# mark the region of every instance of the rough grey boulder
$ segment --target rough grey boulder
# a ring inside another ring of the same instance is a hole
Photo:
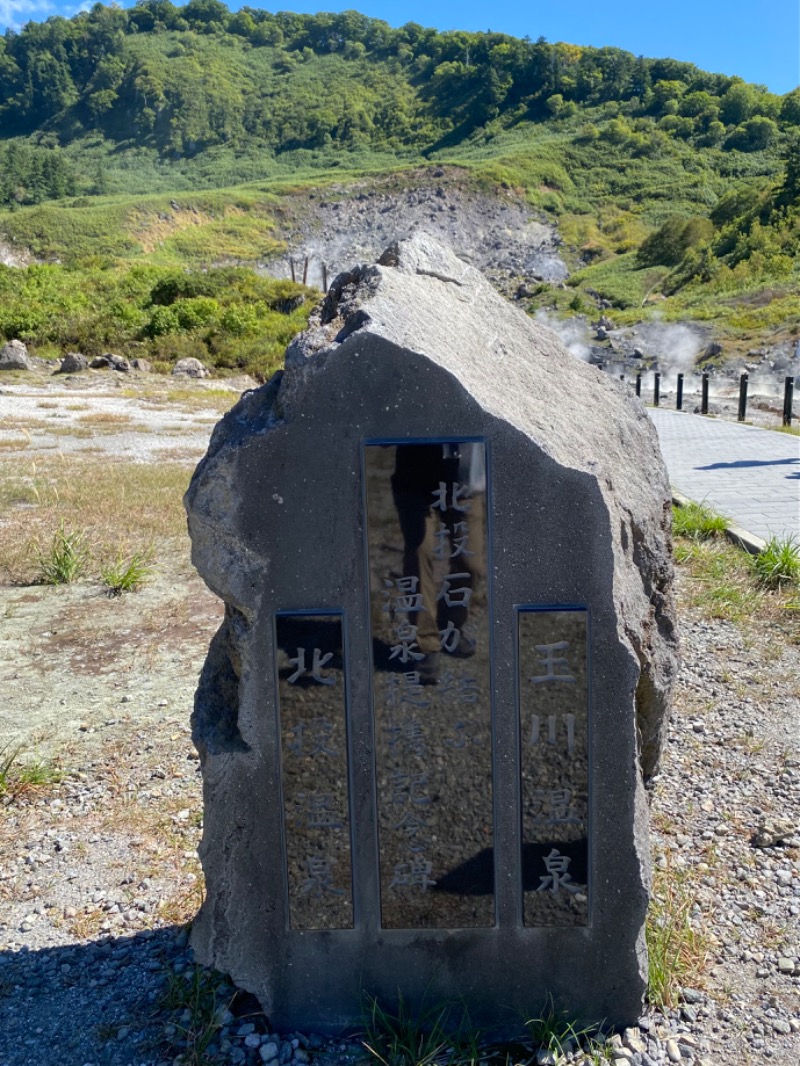
[[[197,692],[192,727],[204,774],[205,826],[201,850],[208,895],[191,934],[196,954],[256,993],[275,1023],[331,1031],[353,1019],[362,988],[391,996],[402,986],[414,995],[477,998],[477,1012],[535,1010],[549,994],[575,1018],[627,1025],[637,1020],[647,982],[644,925],[650,877],[645,781],[657,769],[678,661],[670,548],[670,491],[653,424],[630,388],[570,355],[554,334],[499,297],[479,273],[442,246],[421,235],[389,248],[377,263],[338,276],[306,331],[288,345],[284,371],[242,399],[218,425],[186,495],[193,559],[204,580],[226,603],[226,617],[211,646]],[[428,440],[485,439],[490,457],[490,546],[493,690],[498,758],[494,776],[497,853],[510,868],[497,867],[498,928],[485,930],[399,930],[380,936],[374,874],[358,871],[376,837],[370,797],[375,793],[369,654],[361,452],[365,441]],[[520,736],[515,700],[515,605],[587,604],[592,618],[592,923],[585,929],[521,927],[519,867],[513,857],[519,814],[514,751]],[[355,799],[362,831],[353,852],[362,914],[353,930],[306,934],[287,931],[276,741],[275,675],[270,651],[276,610],[340,608],[348,620],[348,682]]]
[[[32,369],[32,364],[28,355],[27,348],[23,342],[15,339],[8,342],[0,349],[0,370],[28,370]]]
[[[57,373],[66,374],[70,374],[80,372],[89,368],[89,361],[87,357],[81,353],[77,353],[73,352],[66,355],[62,360]]]
[[[172,371],[172,376],[183,376],[195,378],[204,378],[210,376],[210,373],[200,360],[192,357],[187,357],[177,361]]]

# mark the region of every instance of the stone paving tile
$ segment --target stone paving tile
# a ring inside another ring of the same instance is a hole
[[[800,438],[793,435],[662,408],[649,408],[649,412],[657,429],[662,451],[673,487],[690,498],[706,502],[758,537],[800,535]]]

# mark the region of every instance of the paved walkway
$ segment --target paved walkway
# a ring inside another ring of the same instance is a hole
[[[661,408],[648,408],[649,413],[654,421],[673,488],[696,501],[704,502],[757,536],[766,539],[800,534],[800,437],[703,416]]]

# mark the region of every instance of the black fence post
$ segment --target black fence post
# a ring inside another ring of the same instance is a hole
[[[680,372],[677,376],[677,386],[676,409],[681,412],[683,403],[684,374]]]
[[[749,376],[747,373],[742,373],[740,377],[739,400],[737,421],[741,422],[745,421],[747,401],[748,384]]]
[[[703,372],[702,377],[701,413],[705,415],[708,414],[709,402],[709,376],[707,372]]]
[[[654,375],[654,406],[657,407],[659,406],[660,396],[660,388],[661,374],[657,371]]]
[[[641,381],[642,377],[641,373],[637,373],[636,376],[635,389],[637,397],[641,396]]]
[[[794,380],[794,376],[787,376],[785,379],[783,414],[782,424],[789,427],[792,423]]]

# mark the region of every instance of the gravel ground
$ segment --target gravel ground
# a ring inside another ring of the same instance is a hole
[[[186,944],[185,926],[202,898],[202,875],[195,856],[202,825],[200,774],[187,727],[197,673],[222,611],[183,559],[174,560],[141,593],[109,601],[88,583],[66,588],[0,588],[0,687],[6,695],[0,718],[0,744],[13,735],[30,751],[59,759],[64,778],[42,791],[0,800],[0,1066],[139,1066],[200,1061],[194,1054],[204,1039],[220,1063],[339,1066],[366,1056],[358,1041],[325,1041],[311,1034],[275,1034],[251,997],[237,993],[221,976],[194,968]],[[708,621],[687,604],[684,572],[682,617],[684,662],[668,747],[652,794],[653,838],[657,869],[686,907],[707,959],[671,1011],[648,1010],[637,1028],[611,1038],[609,1057],[641,1066],[672,1062],[695,1066],[760,1063],[797,1066],[800,1055],[800,644],[776,624]],[[203,1002],[210,1001],[207,1028],[198,1020]]]
[[[0,808],[0,845],[5,856],[0,881],[0,1064],[11,1066],[57,1062],[62,1066],[172,1063],[191,1024],[182,1007],[167,1009],[162,998],[182,972],[194,976],[181,923],[190,918],[200,899],[201,875],[194,855],[201,827],[200,779],[187,725],[196,670],[216,620],[211,597],[197,588],[193,600],[208,596],[206,620],[169,652],[165,647],[138,680],[123,649],[119,667],[126,684],[120,687],[116,670],[95,674],[91,685],[99,714],[80,724],[69,706],[47,746],[60,749],[67,772],[62,782],[40,795],[23,796]],[[727,622],[707,622],[684,610],[684,667],[668,750],[652,796],[656,860],[680,886],[692,886],[692,922],[706,942],[707,965],[675,1012],[648,1011],[640,1026],[611,1049],[615,1058],[643,1065],[671,1061],[702,1064],[772,1063],[795,1066],[800,1059],[800,828],[797,823],[800,776],[798,749],[800,650],[772,626],[742,630]],[[223,1063],[259,1063],[273,1055],[298,1063],[358,1056],[359,1044],[328,1044],[310,1035],[274,1034],[247,996],[230,1003],[234,990],[223,983],[217,993],[220,1010],[231,1009],[212,1043]],[[26,686],[15,699],[21,721],[43,695]],[[55,684],[71,664],[41,664]]]

